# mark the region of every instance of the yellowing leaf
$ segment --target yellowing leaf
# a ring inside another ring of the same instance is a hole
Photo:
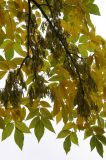
[[[5,76],[6,72],[7,71],[0,71],[0,79],[1,79]]]
[[[0,128],[3,129],[4,129],[5,125],[5,123],[2,117],[0,117]]]
[[[77,128],[76,124],[72,122],[67,122],[69,123],[66,123],[63,129],[65,130],[70,129],[72,128],[77,129]]]
[[[79,50],[81,55],[84,57],[87,57],[88,55],[87,48],[85,44],[79,44],[78,47]]]
[[[36,11],[35,13],[36,17],[41,17],[41,16],[40,12]]]
[[[1,61],[0,64],[0,69],[5,70],[3,71],[7,71],[9,68],[9,66],[7,62],[5,61]]]
[[[86,35],[82,35],[79,39],[79,42],[82,43],[86,43],[88,41],[88,37]]]
[[[59,123],[60,122],[62,118],[62,115],[61,110],[56,116],[56,122]]]

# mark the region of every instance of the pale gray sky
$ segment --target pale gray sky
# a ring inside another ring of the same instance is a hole
[[[60,140],[56,139],[56,135],[48,131],[47,130],[43,138],[40,143],[39,145],[33,133],[25,136],[25,140],[24,144],[23,151],[19,151],[21,150],[16,146],[14,141],[13,138],[13,134],[11,137],[0,143],[0,158],[4,160],[47,160],[90,160],[105,160],[106,158],[106,148],[104,148],[104,157],[103,159],[99,156],[95,150],[92,152],[90,152],[89,142],[88,140],[84,141],[83,142],[82,133],[79,133],[80,143],[80,147],[73,145],[70,153],[66,156],[65,152],[64,152],[62,144],[62,140]],[[101,35],[106,39],[106,0],[96,0],[95,2],[99,5],[101,14],[101,17],[96,16],[92,16],[92,19],[96,27],[97,33]],[[57,131],[59,131],[61,126],[61,125],[57,127]],[[2,82],[1,81],[0,86],[2,86]]]

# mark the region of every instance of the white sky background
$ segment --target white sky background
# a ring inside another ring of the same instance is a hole
[[[79,133],[79,137],[80,139],[79,143],[79,147],[72,145],[71,151],[66,157],[66,155],[63,149],[63,141],[60,139],[56,139],[56,135],[46,130],[45,134],[40,143],[38,144],[33,132],[32,130],[32,134],[27,134],[25,137],[23,151],[20,151],[20,150],[15,143],[13,137],[14,139],[13,135],[4,141],[2,142],[0,142],[0,159],[7,160],[7,159],[10,160],[84,160],[105,160],[106,158],[106,146],[104,149],[104,157],[103,159],[99,156],[95,150],[92,151],[94,152],[90,152],[89,141],[87,140],[83,141],[82,133]],[[95,24],[96,28],[97,34],[101,35],[102,37],[106,39],[106,0],[96,0],[95,2],[97,3],[100,9],[101,14],[100,18],[99,16],[92,16],[93,23]],[[59,132],[61,128],[59,125],[56,130]],[[2,87],[2,82],[0,82],[0,86]],[[56,126],[55,123],[54,121],[54,126]]]

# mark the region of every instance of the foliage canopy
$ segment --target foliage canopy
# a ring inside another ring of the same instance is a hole
[[[103,157],[103,145],[106,145],[105,129],[106,123],[106,41],[100,36],[96,35],[95,28],[90,19],[90,14],[100,15],[99,8],[94,2],[94,0],[20,0],[0,0],[0,47],[1,51],[0,60],[0,79],[6,77],[5,86],[0,91],[0,127],[2,130],[2,140],[3,140],[10,136],[13,131],[14,133],[14,139],[17,145],[22,149],[24,140],[24,134],[30,133],[33,128],[36,137],[39,142],[44,134],[45,129],[55,132],[51,122],[55,118],[57,123],[63,120],[63,127],[57,137],[65,139],[63,144],[65,152],[68,153],[72,143],[78,145],[77,131],[81,129],[84,133],[84,139],[91,137],[90,142],[91,150],[96,148],[99,155]],[[25,125],[28,120],[30,125]]]

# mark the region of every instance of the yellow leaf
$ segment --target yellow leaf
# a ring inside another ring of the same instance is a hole
[[[0,79],[2,79],[5,75],[7,72],[5,71],[0,71]]]
[[[41,16],[40,12],[36,11],[35,13],[36,17],[41,17]]]
[[[66,130],[71,129],[72,128],[77,129],[77,127],[75,123],[71,122],[67,123],[66,123],[63,129]]]
[[[79,130],[81,130],[85,127],[83,126],[84,124],[84,117],[78,117],[76,122]]]
[[[61,110],[56,116],[56,121],[57,125],[61,120],[62,118],[62,115]]]

